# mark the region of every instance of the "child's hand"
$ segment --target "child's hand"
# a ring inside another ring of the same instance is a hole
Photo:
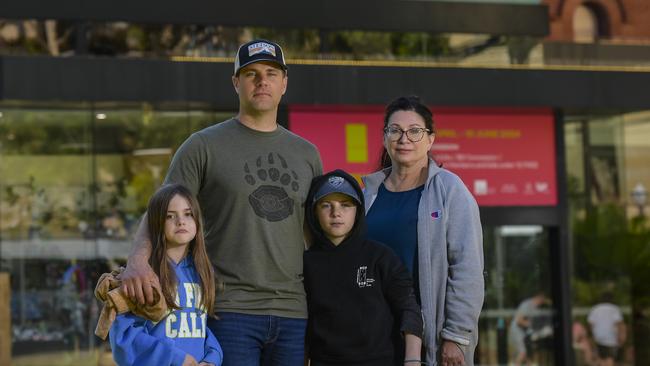
[[[195,359],[189,354],[186,354],[185,358],[183,362],[182,366],[197,366],[199,365]]]

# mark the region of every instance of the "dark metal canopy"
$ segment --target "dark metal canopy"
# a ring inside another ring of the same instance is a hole
[[[646,91],[650,81],[650,72],[519,69],[435,67],[308,65],[292,64],[289,59],[289,89],[282,102],[288,104],[372,104],[383,105],[398,94],[417,94],[431,105],[484,106],[537,106],[578,109],[599,108],[629,110],[650,108],[650,101]],[[123,59],[104,57],[50,57],[0,56],[0,100],[87,101],[204,102],[219,108],[237,110],[238,102],[230,80],[233,69],[231,62],[176,62],[167,60]]]
[[[520,5],[496,3],[472,3],[418,0],[333,0],[321,1],[287,0],[270,1],[266,0],[249,0],[245,2],[217,0],[122,0],[100,1],[76,0],[22,0],[18,1],[4,1],[0,9],[0,19],[45,19],[103,21],[126,21],[140,23],[207,24],[230,26],[255,26],[281,28],[311,28],[335,30],[415,31],[438,33],[446,32],[481,33],[500,35],[511,35],[546,36],[549,32],[548,9],[546,5]]]

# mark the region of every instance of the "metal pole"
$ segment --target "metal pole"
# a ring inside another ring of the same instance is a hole
[[[504,274],[505,264],[503,236],[501,226],[494,229],[494,237],[496,261],[496,266],[495,275],[493,278],[493,285],[496,289],[497,299],[497,308],[502,311],[504,307]],[[508,363],[507,335],[506,324],[504,316],[500,315],[497,319],[497,356],[499,365]]]
[[[560,216],[559,226],[552,228],[549,232],[549,237],[552,272],[551,270],[553,303],[555,313],[554,320],[554,353],[556,365],[575,365],[572,344],[571,285],[571,281],[569,239],[568,196],[567,187],[563,116],[561,111],[556,110],[555,119],[556,165],[558,193],[558,212]]]

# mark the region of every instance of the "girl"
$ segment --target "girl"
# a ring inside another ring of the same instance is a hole
[[[214,273],[205,248],[200,209],[195,197],[183,185],[173,184],[161,187],[150,199],[147,211],[147,220],[152,248],[150,264],[160,280],[161,292],[170,311],[162,321],[155,323],[129,313],[118,315],[110,330],[110,340],[114,359],[118,365],[140,365],[219,366],[222,362],[222,353],[220,345],[206,325],[206,316],[213,313],[215,288]]]

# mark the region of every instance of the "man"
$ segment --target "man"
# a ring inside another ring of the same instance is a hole
[[[591,309],[587,319],[591,327],[591,332],[597,348],[597,353],[599,360],[599,365],[608,366],[613,366],[619,361],[621,353],[621,348],[625,342],[626,338],[626,328],[622,312],[619,306],[615,305],[613,301],[614,296],[610,291],[606,291],[601,297],[601,302],[597,304]]]
[[[525,365],[532,363],[530,351],[530,337],[535,330],[540,331],[545,327],[539,325],[545,321],[541,307],[551,302],[547,297],[544,291],[538,291],[535,295],[522,301],[516,310],[511,323],[508,335],[511,349],[514,356],[514,366]],[[549,330],[552,332],[551,328],[545,328]]]
[[[205,224],[207,249],[221,287],[217,292],[215,307],[219,320],[210,320],[208,324],[222,345],[225,366],[271,365],[286,366],[303,364],[307,310],[302,278],[304,204],[312,178],[322,173],[322,164],[315,146],[278,125],[276,118],[279,103],[287,88],[287,68],[280,45],[264,40],[255,40],[242,45],[237,52],[232,83],[239,97],[239,112],[236,117],[192,134],[177,151],[170,165],[165,183],[180,183],[188,187],[197,197],[202,207]],[[142,223],[136,235],[136,245],[129,259],[122,289],[140,302],[152,301],[151,283],[157,281],[147,263],[150,253],[146,223]]]

